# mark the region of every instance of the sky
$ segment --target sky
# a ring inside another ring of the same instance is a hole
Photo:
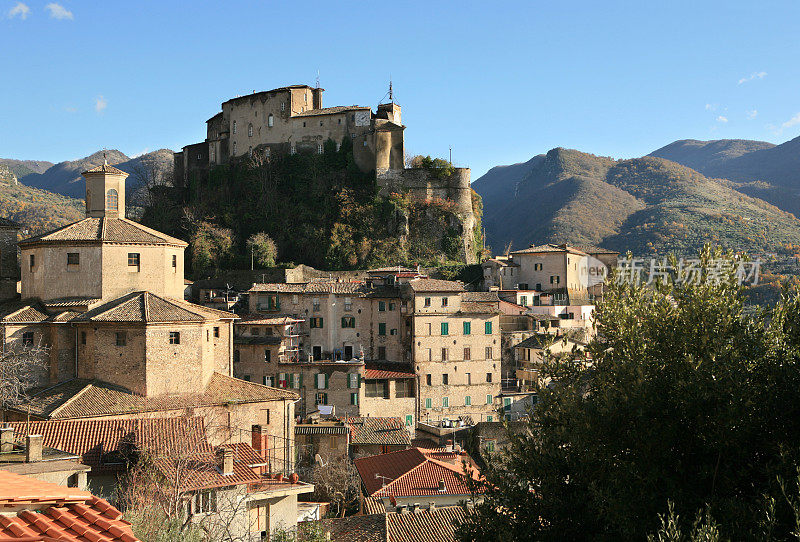
[[[800,136],[800,1],[551,2],[478,2],[458,1],[390,2],[168,1],[74,1],[0,0],[0,158],[60,161],[80,158],[102,148],[116,148],[131,156],[162,148],[175,149],[205,139],[205,121],[219,110],[221,102],[238,95],[293,84],[315,84],[318,73],[326,105],[377,105],[385,97],[390,79],[402,110],[407,153],[448,157],[451,146],[454,164],[472,168],[473,181],[493,166],[520,162],[559,146],[617,158],[641,156],[678,139],[753,138],[778,143]]]

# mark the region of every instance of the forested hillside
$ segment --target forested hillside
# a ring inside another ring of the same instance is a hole
[[[794,250],[800,236],[800,220],[763,200],[743,194],[731,182],[709,178],[689,168],[662,158],[648,157],[618,161],[573,150],[560,148],[549,151],[543,159],[530,161],[527,171],[518,171],[519,178],[504,181],[506,187],[498,192],[493,185],[496,178],[487,175],[472,185],[479,194],[492,193],[493,197],[484,201],[484,223],[494,252],[500,252],[510,241],[514,248],[523,248],[532,243],[563,242],[578,244],[595,244],[622,251],[630,250],[638,254],[676,252],[683,254],[695,251],[708,242],[750,252]]]
[[[6,180],[0,180],[0,216],[13,220],[21,224],[30,236],[48,231],[79,220],[84,217],[84,201],[67,197]]]
[[[378,197],[374,174],[362,174],[353,163],[351,140],[345,137],[339,151],[332,139],[325,143],[323,154],[300,154],[242,161],[213,169],[209,176],[194,176],[186,188],[158,188],[141,218],[145,224],[191,242],[194,275],[199,276],[220,268],[250,268],[251,254],[246,241],[256,234],[264,233],[275,242],[279,261],[303,263],[324,269],[360,269],[385,265],[438,265],[448,262],[463,262],[463,235],[480,235],[480,199],[474,195],[473,206],[478,221],[474,231],[462,232],[453,202],[439,199],[415,202],[403,194]]]

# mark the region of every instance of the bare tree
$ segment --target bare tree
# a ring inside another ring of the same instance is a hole
[[[141,157],[141,159],[133,165],[130,177],[132,182],[130,186],[133,190],[132,196],[128,202],[129,205],[144,207],[153,205],[158,197],[157,187],[173,186],[173,167],[154,156]]]
[[[357,471],[352,461],[346,456],[334,456],[327,460],[314,465],[311,470],[311,482],[315,485],[314,500],[323,501],[328,501],[336,506],[337,515],[344,517],[346,510],[358,502],[360,494],[360,479]]]
[[[39,345],[19,345],[19,343],[15,343],[6,347],[0,355],[0,405],[3,411],[3,419],[6,420],[7,410],[26,402],[29,398],[27,394],[28,390],[38,384],[46,367],[45,359],[49,348]]]

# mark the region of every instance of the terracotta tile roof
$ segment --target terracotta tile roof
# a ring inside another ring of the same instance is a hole
[[[460,292],[464,291],[464,287],[462,283],[454,281],[441,280],[437,279],[419,278],[411,280],[407,283],[414,292]]]
[[[464,507],[459,506],[440,507],[432,511],[426,509],[413,513],[400,514],[394,513],[387,514],[386,520],[387,526],[388,542],[456,542],[455,532],[457,527],[464,519],[465,515]]]
[[[363,498],[363,512],[366,514],[379,514],[386,515],[386,507],[383,502],[381,498],[368,496]]]
[[[430,450],[437,450],[439,449],[444,450],[444,446],[439,446],[436,442],[429,438],[413,438],[412,441],[412,446],[416,448],[422,448]]]
[[[213,373],[208,385],[202,393],[191,393],[150,397],[146,397],[132,393],[122,388],[96,380],[73,379],[45,389],[31,392],[31,399],[15,408],[19,412],[25,413],[29,411],[32,416],[50,419],[66,419],[173,410],[212,405],[247,403],[281,400],[293,400],[299,397],[295,392],[260,385],[218,373]]]
[[[366,367],[365,372],[364,379],[412,379],[416,377],[415,373],[411,372],[405,372],[389,370],[378,368]]]
[[[492,314],[499,313],[499,300],[496,305],[492,305],[488,303],[480,302],[474,302],[462,301],[460,311],[461,313],[478,314]]]
[[[346,417],[343,422],[350,427],[351,434],[350,441],[351,445],[371,445],[375,444],[384,445],[401,445],[410,446],[411,441],[409,432],[402,420],[398,417]]]
[[[246,484],[256,484],[262,480],[262,476],[244,460],[238,457],[234,457],[232,474],[223,475],[219,467],[219,460],[214,452],[209,453],[199,454],[193,457],[174,460],[168,457],[162,457],[155,460],[153,464],[169,479],[174,478],[176,469],[182,469],[182,474],[180,484],[182,491],[189,491],[219,487],[225,487]]]
[[[44,306],[39,302],[35,300],[24,300],[20,301],[14,301],[3,304],[0,313],[4,315],[0,318],[0,322],[7,323],[39,323],[47,321],[49,317]]]
[[[0,470],[0,506],[28,507],[29,509],[10,514],[0,514],[0,540],[54,540],[60,542],[76,542],[80,541],[95,542],[138,542],[133,535],[130,524],[122,519],[122,513],[104,500],[96,497],[87,492],[50,483]]]
[[[114,452],[125,452],[135,450],[146,450],[157,455],[194,450],[201,452],[210,452],[211,448],[206,441],[203,417],[178,417],[174,418],[87,420],[54,420],[10,423],[16,434],[32,433],[43,435],[43,445],[81,456],[82,462],[95,468],[102,468],[102,455]]]
[[[144,291],[127,294],[88,311],[74,319],[78,322],[134,322],[149,323],[172,322],[202,322],[209,319],[228,318],[236,318],[235,314],[210,309],[183,301],[161,297],[149,292]]]
[[[335,294],[365,294],[371,289],[361,282],[316,281],[307,283],[255,283],[248,292],[265,292],[309,294],[317,293],[324,294],[332,293]]]
[[[370,110],[370,107],[352,105],[354,106],[339,106],[317,109],[312,109],[302,112],[293,114],[292,117],[303,117],[325,115],[335,114],[360,110]]]
[[[433,495],[449,495],[454,496],[469,495],[470,491],[464,480],[464,475],[460,468],[426,456],[423,452],[415,448],[406,450],[357,459],[355,464],[368,496],[384,497],[389,496],[401,496],[405,497]],[[443,480],[446,488],[444,492],[439,492],[439,483]],[[376,473],[382,478],[375,478]]]
[[[483,262],[484,265],[488,263],[493,263],[497,264],[502,267],[519,267],[519,265],[511,260],[505,259],[494,258],[490,258]]]
[[[416,269],[414,269],[398,266],[392,267],[385,267],[367,270],[368,273],[417,273]]]
[[[64,298],[59,298],[47,300],[42,302],[47,308],[56,308],[80,306],[88,306],[101,300],[93,297],[66,297]]]
[[[573,254],[586,256],[586,253],[573,246],[562,244],[550,244],[537,245],[531,245],[529,248],[511,252],[511,255],[520,254],[551,253],[564,253],[568,252]]]
[[[326,538],[332,542],[386,542],[386,516],[382,503],[380,512],[374,514],[322,520],[318,522]]]
[[[89,173],[106,173],[129,176],[126,172],[105,163],[89,169],[83,172],[82,175]]]
[[[346,435],[350,433],[350,428],[339,424],[295,424],[295,435],[312,435],[316,434],[333,435]]]
[[[500,299],[496,291],[487,292],[479,291],[468,291],[461,294],[462,303],[465,302],[497,303],[501,300]]]
[[[4,228],[21,229],[22,226],[18,223],[14,221],[7,218],[0,217],[0,228]]]
[[[189,246],[186,242],[162,233],[125,218],[94,218],[90,217],[52,231],[20,241],[19,246],[21,247],[53,243],[119,243],[130,244],[163,245],[182,247]]]

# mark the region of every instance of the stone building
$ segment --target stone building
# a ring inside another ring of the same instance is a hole
[[[45,357],[38,388],[30,391],[31,400],[6,411],[8,419],[118,419],[184,415],[188,410],[203,417],[212,430],[211,443],[248,441],[250,426],[259,425],[281,441],[287,472],[291,469],[295,393],[233,378],[233,321],[238,317],[231,313],[184,302],[183,262],[186,243],[141,225],[125,217],[125,173],[107,164],[86,171],[86,219],[20,242],[22,298],[0,305],[0,327],[5,350],[32,351]]]
[[[14,299],[17,295],[17,285],[19,278],[19,269],[17,251],[17,238],[21,226],[15,222],[7,219],[0,218],[0,301]]]

